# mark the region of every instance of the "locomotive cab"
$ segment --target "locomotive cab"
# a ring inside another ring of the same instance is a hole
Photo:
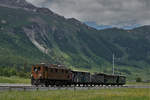
[[[42,76],[42,71],[43,67],[39,66],[32,66],[32,69],[31,78],[35,79],[39,79],[42,78],[43,74]]]
[[[38,65],[33,65],[32,67],[31,80],[31,84],[34,85],[47,85],[45,86],[52,85],[58,85],[67,84],[71,84],[72,74],[71,70],[63,67],[63,66],[51,64],[52,65],[40,64]]]
[[[32,66],[31,77],[31,84],[34,85],[38,85],[40,82],[41,84],[41,82],[44,77],[44,73],[43,72],[45,67],[42,65],[34,65]]]

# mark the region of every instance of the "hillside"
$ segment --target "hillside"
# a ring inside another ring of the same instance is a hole
[[[16,0],[12,0],[10,3],[9,0],[1,0],[0,3],[0,67],[22,67],[27,64],[27,68],[30,68],[31,64],[35,64],[41,62],[63,64],[71,68],[83,69],[87,69],[91,71],[95,71],[102,72],[111,73],[112,54],[114,53],[116,58],[116,72],[125,74],[130,77],[140,76],[146,79],[150,76],[149,70],[150,62],[149,64],[150,56],[149,48],[150,42],[149,38],[150,34],[150,26],[145,26],[135,29],[127,31],[125,30],[113,28],[99,31],[84,24],[77,20],[73,18],[67,19],[62,16],[58,15],[46,8],[38,8],[28,3],[23,0],[19,0],[20,2],[16,2]]]

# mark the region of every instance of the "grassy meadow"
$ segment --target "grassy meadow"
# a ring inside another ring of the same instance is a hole
[[[6,77],[0,76],[0,83],[17,83],[30,84],[30,79],[21,78],[16,76],[8,77]]]
[[[120,89],[109,89],[91,90],[75,90],[77,91],[69,90],[59,90],[41,91],[37,91],[19,92],[15,91],[7,92],[0,92],[0,100],[150,100],[150,89],[130,89],[122,88]]]
[[[150,86],[150,83],[140,82],[127,82],[126,85],[130,85],[143,86]]]

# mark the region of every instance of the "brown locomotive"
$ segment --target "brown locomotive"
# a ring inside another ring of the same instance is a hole
[[[31,84],[34,85],[46,85],[46,86],[50,85],[54,86],[52,85],[67,85],[71,83],[72,77],[72,73],[70,69],[68,69],[61,65],[56,65],[52,64],[48,65],[42,64],[38,64],[40,65],[33,65],[32,68],[32,72],[31,76],[32,74]]]

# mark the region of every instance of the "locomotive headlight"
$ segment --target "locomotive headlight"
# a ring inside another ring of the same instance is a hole
[[[42,79],[40,78],[42,78],[42,74],[40,73],[38,78]]]
[[[39,78],[40,77],[43,75],[39,74]]]

